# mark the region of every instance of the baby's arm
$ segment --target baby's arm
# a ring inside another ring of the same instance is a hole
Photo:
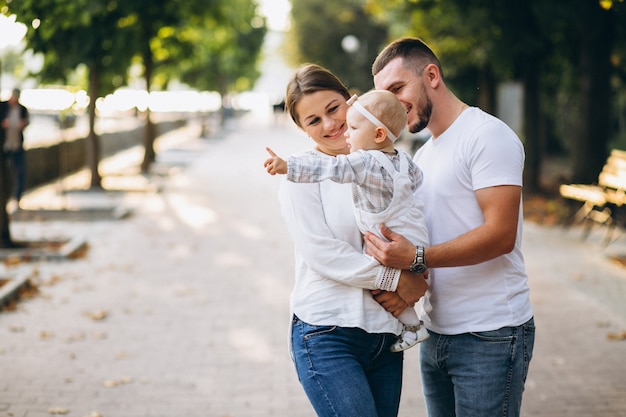
[[[287,162],[278,156],[268,147],[266,149],[268,153],[272,156],[264,162],[264,166],[269,174],[273,175],[278,174],[287,174],[288,168]]]

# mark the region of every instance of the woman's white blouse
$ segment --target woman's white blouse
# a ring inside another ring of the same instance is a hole
[[[295,281],[291,299],[291,311],[306,323],[317,325],[333,325],[345,327],[357,327],[372,333],[392,333],[398,335],[402,328],[401,323],[374,300],[369,290],[377,288],[376,283],[384,267],[371,257],[363,254],[363,240],[354,218],[351,184],[340,184],[327,180],[320,183],[304,184],[292,183],[283,178],[280,186],[279,197],[283,216],[295,246]]]

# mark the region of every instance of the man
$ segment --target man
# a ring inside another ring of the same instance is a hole
[[[4,139],[3,152],[9,163],[14,179],[14,194],[18,208],[22,194],[24,190],[26,169],[25,162],[25,152],[23,146],[24,138],[23,131],[29,123],[29,113],[25,106],[19,103],[20,94],[20,90],[16,88],[7,102],[0,103],[0,121],[4,135]]]
[[[498,119],[459,100],[446,86],[440,62],[427,45],[415,38],[404,38],[389,44],[377,57],[372,68],[376,89],[386,89],[394,93],[407,109],[409,131],[415,133],[427,127],[433,136],[416,154],[414,160],[423,171],[424,181],[418,194],[423,197],[425,215],[431,246],[426,248],[416,247],[402,236],[383,227],[381,231],[388,241],[383,240],[370,233],[365,236],[368,253],[387,266],[422,272],[429,268],[429,285],[420,314],[431,336],[420,347],[420,364],[424,394],[429,417],[469,417],[519,416],[523,391],[534,343],[534,324],[527,280],[521,249],[522,225],[521,195],[524,158],[523,146],[514,132]],[[374,295],[383,306],[397,315],[399,300],[392,292]]]

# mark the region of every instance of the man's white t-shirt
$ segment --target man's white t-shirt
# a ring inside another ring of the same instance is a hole
[[[522,186],[524,155],[523,145],[517,136],[505,123],[477,108],[467,108],[445,132],[435,139],[431,139],[422,146],[415,155],[415,161],[424,173],[424,181],[416,196],[423,199],[425,216],[432,246],[447,242],[480,226],[485,221],[475,196],[475,190],[502,185],[513,185]],[[475,331],[486,331],[508,326],[518,326],[529,320],[533,315],[529,297],[529,290],[521,248],[523,215],[520,203],[517,239],[513,251],[481,264],[461,267],[435,268],[430,270],[429,288],[420,314],[427,328],[438,333],[451,335]]]

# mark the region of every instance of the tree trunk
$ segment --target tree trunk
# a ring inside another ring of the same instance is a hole
[[[151,119],[151,111],[149,105],[146,112],[146,123],[143,136],[144,152],[144,158],[141,165],[141,170],[144,174],[148,172],[152,163],[156,160],[156,155],[154,147],[155,136],[155,129]],[[144,73],[146,85],[146,90],[149,95],[150,91],[153,70],[154,65],[152,53],[148,42],[145,47],[143,55],[144,67]]]
[[[581,8],[581,25],[580,86],[580,111],[579,116],[580,124],[574,139],[575,145],[572,152],[573,182],[588,183],[595,182],[603,166],[609,151],[607,147],[609,141],[611,116],[611,93],[610,82],[611,68],[610,55],[613,48],[614,22],[614,15],[613,10],[603,10],[597,3],[586,0],[580,0],[579,4]]]
[[[497,105],[496,100],[496,80],[490,67],[485,67],[480,70],[478,74],[479,78],[478,82],[479,86],[477,101],[477,106],[489,114],[496,114],[496,109]]]
[[[151,120],[151,113],[148,107],[146,114],[146,122],[143,134],[144,154],[144,158],[141,165],[141,169],[142,173],[148,173],[151,165],[156,159],[156,153],[154,147],[155,135],[155,127]]]
[[[100,156],[99,139],[95,131],[96,105],[95,105],[99,92],[99,71],[97,66],[92,66],[90,69],[89,95],[90,99],[88,107],[89,123],[89,132],[85,149],[86,163],[89,168],[91,173],[90,188],[101,188],[101,177],[98,170]]]
[[[543,151],[541,144],[540,125],[541,127],[540,108],[539,81],[539,74],[538,67],[535,60],[531,59],[525,59],[523,66],[522,73],[524,89],[523,108],[523,131],[525,152],[526,156],[523,176],[524,192],[531,194],[541,191],[540,181],[541,173],[541,166]]]

